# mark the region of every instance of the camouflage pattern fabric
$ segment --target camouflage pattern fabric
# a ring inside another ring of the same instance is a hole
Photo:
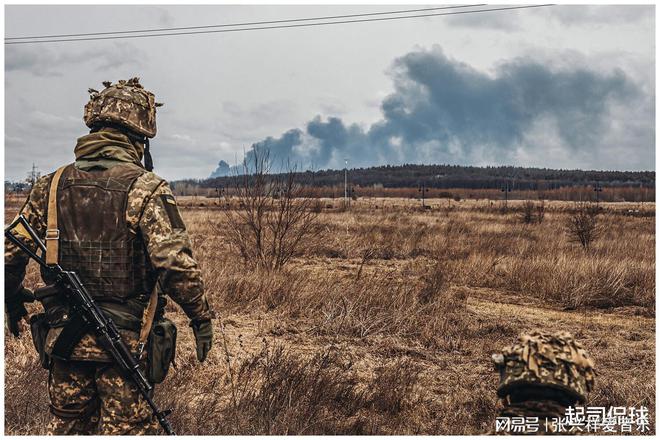
[[[156,137],[156,107],[163,105],[155,102],[153,93],[146,91],[139,82],[139,78],[132,78],[128,80],[121,80],[114,85],[107,81],[103,83],[105,89],[100,92],[89,88],[90,100],[85,106],[83,120],[89,128],[99,123],[113,123],[128,127],[133,131],[149,138]]]
[[[102,130],[83,136],[78,139],[74,152],[77,165],[94,164],[104,161],[108,157],[113,158],[114,162],[131,162],[141,166],[141,158],[144,152],[144,144],[130,140],[127,135],[117,129],[111,128],[103,128]]]
[[[151,172],[148,139],[136,138],[135,134],[149,138],[156,136],[156,107],[162,105],[155,102],[153,93],[144,90],[137,77],[114,84],[104,82],[105,89],[100,92],[90,89],[90,102],[85,106],[83,120],[94,132],[78,139],[75,151],[75,167],[86,172],[97,170],[113,170],[122,178],[123,168],[131,170],[131,183],[124,203],[125,213],[119,213],[118,222],[125,215],[126,227],[143,242],[151,264],[151,279],[160,278],[162,288],[184,311],[193,322],[205,322],[214,316],[206,298],[200,271],[192,255],[190,240],[170,188],[164,180]],[[157,434],[159,428],[148,407],[135,388],[118,373],[93,335],[87,334],[77,344],[69,361],[50,359],[49,394],[53,419],[48,430],[50,434],[107,434],[116,435]],[[36,181],[20,212],[42,238],[46,233],[48,193],[53,173]],[[10,301],[19,295],[29,259],[17,246],[5,239],[5,299]],[[138,333],[128,329],[131,321],[126,319],[124,328],[117,322],[125,342],[135,351]],[[110,315],[119,316],[127,311],[100,299],[100,307]],[[50,329],[46,338],[46,351],[50,353],[61,329]],[[16,232],[34,252],[36,247],[22,229],[17,227]],[[141,304],[139,297],[148,297],[151,292],[138,293],[135,303]],[[141,161],[144,155],[149,171],[142,167]],[[81,205],[91,201],[79,195]]]
[[[75,346],[71,355],[70,359],[77,361],[93,360],[94,361],[109,362],[113,361],[110,357],[98,342],[96,336],[91,334],[85,334],[82,338]],[[137,353],[137,348],[139,341],[139,333],[130,330],[118,329],[121,335],[123,340],[132,351],[133,353]],[[46,337],[45,349],[46,353],[51,354],[54,345],[63,329],[63,327],[50,329]]]
[[[48,195],[48,187],[52,175],[37,180],[20,212],[25,216],[27,220],[41,237],[45,237],[46,225],[46,207]],[[5,296],[6,300],[18,294],[23,280],[25,276],[25,272],[29,257],[10,241],[5,238]],[[20,230],[17,230],[19,239],[33,251],[36,251],[36,245],[30,241],[26,231],[22,235]]]
[[[214,315],[208,304],[199,267],[192,254],[192,249],[189,237],[176,206],[172,209],[171,202],[175,199],[168,184],[153,173],[147,172],[137,180],[129,195],[129,205],[127,211],[127,219],[130,227],[141,232],[146,242],[148,252],[153,268],[160,273],[163,289],[183,310],[191,320],[202,321],[212,319]],[[166,207],[165,203],[171,206]]]
[[[534,332],[530,334],[521,335],[514,345],[493,356],[493,360],[500,374],[500,384],[498,390],[498,395],[504,398],[513,388],[532,385],[554,388],[566,392],[580,402],[584,402],[588,393],[593,389],[595,376],[594,364],[588,354],[570,333],[564,332],[549,334]]]
[[[163,289],[184,311],[191,320],[201,321],[210,319],[214,316],[204,293],[204,287],[199,268],[192,255],[191,244],[185,227],[175,228],[170,220],[172,207],[166,208],[164,200],[175,200],[168,184],[154,173],[145,171],[134,184],[129,193],[126,217],[128,225],[135,233],[140,232],[146,243],[147,250],[154,269],[160,273]],[[45,236],[48,187],[53,174],[38,179],[21,211],[41,237]],[[17,291],[24,276],[28,258],[17,246],[5,239],[5,273],[10,275],[5,282],[5,291],[9,295]],[[75,348],[71,359],[80,360],[108,360],[102,348],[97,345],[93,336],[87,335]],[[47,338],[47,349],[51,349],[53,343],[61,329],[51,329]],[[135,340],[133,332],[124,332],[127,343],[131,344]],[[111,307],[110,303],[103,307]]]
[[[132,384],[128,383],[111,364],[96,362],[55,361],[51,366],[48,387],[51,404],[51,412],[54,416],[48,426],[48,434],[56,435],[156,435],[160,430],[157,420],[153,418],[149,407]]]

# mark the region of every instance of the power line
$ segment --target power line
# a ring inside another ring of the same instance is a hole
[[[398,14],[439,10],[486,6],[488,4],[473,4],[469,5],[450,6],[430,8],[401,10],[384,12],[354,14],[316,17],[266,21],[247,22],[197,26],[144,29],[140,30],[116,31],[85,33],[34,36],[14,37],[6,37],[4,41],[13,40],[38,39],[91,36],[121,34],[157,32],[200,29],[241,26],[246,26],[294,22],[324,20],[359,17]]]
[[[100,37],[47,40],[31,41],[15,41],[5,42],[5,45],[18,44],[29,44],[59,42],[105,40],[139,38],[165,36],[190,35],[200,34],[238,32],[243,31],[277,29],[318,26],[327,25],[357,23],[395,20],[400,19],[417,18],[475,13],[534,8],[552,6],[552,4],[545,4],[541,5],[536,5],[505,7],[477,10],[428,14],[422,14],[399,17],[391,17],[351,20],[327,22],[298,24],[244,28],[212,30],[192,32],[180,32],[142,35],[127,35]]]
[[[465,11],[413,15],[398,17],[390,17],[350,20],[326,22],[284,25],[229,29],[223,29],[189,32],[182,32],[139,35],[127,35],[100,37],[49,40],[15,41],[5,42],[5,45],[28,44],[81,41],[105,40],[139,38],[168,36],[222,33],[261,30],[293,28],[355,23],[397,20],[404,19],[429,17],[478,13],[511,10],[537,8],[541,7],[554,6],[554,4],[544,4],[540,5],[533,5],[496,8]]]

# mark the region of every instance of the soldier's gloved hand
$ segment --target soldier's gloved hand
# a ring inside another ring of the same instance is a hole
[[[212,346],[213,334],[212,325],[211,320],[201,321],[193,321],[191,322],[196,342],[196,351],[199,362],[204,362]]]
[[[20,333],[19,321],[24,317],[27,316],[27,311],[24,305],[27,302],[33,302],[35,298],[31,290],[23,287],[14,295],[10,298],[6,298],[5,306],[8,322],[8,327],[13,336],[18,337]]]

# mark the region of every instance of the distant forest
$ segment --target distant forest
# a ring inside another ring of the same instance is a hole
[[[514,167],[510,166],[484,167],[449,165],[409,165],[385,166],[351,169],[347,170],[350,187],[364,188],[368,187],[381,188],[411,188],[421,186],[438,189],[498,189],[507,188],[513,191],[538,191],[580,186],[623,187],[634,187],[655,188],[655,171],[593,171]],[[327,187],[344,186],[344,170],[323,170],[297,173],[301,184],[313,187]],[[210,189],[230,187],[234,177],[218,177],[200,180],[182,180],[171,183],[174,188],[191,187]]]
[[[351,169],[347,171],[348,194],[352,197],[393,197],[416,198],[423,194],[428,198],[479,199],[484,198],[494,200],[504,198],[514,199],[585,200],[651,202],[655,200],[655,171],[593,171],[514,167],[510,166],[482,167],[447,165],[401,165]],[[297,181],[304,186],[304,195],[311,197],[340,198],[344,196],[344,170],[323,170],[296,173]],[[203,179],[188,179],[170,182],[176,196],[198,196],[216,198],[226,195],[232,195],[237,182],[236,175]],[[5,194],[18,196],[27,194],[33,181],[39,176],[33,172],[25,181],[17,182],[5,181]]]

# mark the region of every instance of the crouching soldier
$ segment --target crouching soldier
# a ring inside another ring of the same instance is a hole
[[[497,393],[502,400],[503,406],[498,415],[495,428],[490,434],[571,434],[566,426],[562,426],[561,421],[566,419],[566,409],[586,402],[587,394],[593,389],[595,374],[593,361],[579,343],[567,332],[552,334],[534,332],[520,336],[515,344],[492,356],[493,362],[501,377]]]
[[[106,81],[101,92],[90,89],[91,98],[84,111],[84,120],[91,133],[78,139],[75,149],[75,161],[38,180],[20,212],[47,244],[46,262],[76,272],[103,312],[115,323],[128,346],[139,355],[150,382],[157,383],[163,380],[174,355],[177,328],[163,316],[165,301],[164,292],[180,306],[188,317],[196,339],[198,361],[203,362],[212,346],[212,313],[206,298],[199,268],[193,257],[187,231],[167,182],[153,173],[148,140],[156,135],[156,106],[153,94],[144,89],[137,78],[112,84]],[[41,273],[47,286],[34,292],[46,311],[30,319],[32,335],[43,366],[49,369],[48,390],[53,418],[48,430],[50,434],[109,434],[118,435],[159,433],[158,424],[136,387],[122,376],[89,329],[81,331],[80,318],[69,312],[69,307],[46,274]],[[27,315],[24,303],[30,300],[30,291],[22,286],[28,258],[15,244],[5,241],[5,301],[9,331],[15,336],[19,336],[19,321]]]

